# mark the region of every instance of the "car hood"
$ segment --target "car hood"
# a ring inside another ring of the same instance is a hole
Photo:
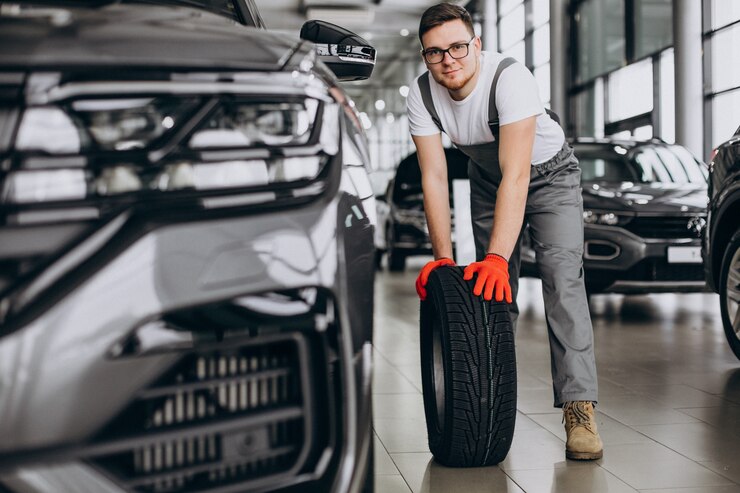
[[[0,16],[0,68],[92,66],[111,66],[176,67],[214,69],[260,70],[271,71],[288,68],[286,64],[298,50],[309,50],[312,45],[295,37],[274,34],[261,29],[244,26],[217,15],[190,8],[165,6],[113,4],[98,8],[58,8],[54,7],[9,13]]]
[[[583,190],[584,208],[606,210],[611,211],[661,213],[698,213],[706,210],[707,202],[707,188],[705,184],[689,184],[655,183],[636,184],[628,182],[618,184],[612,183],[583,183]]]

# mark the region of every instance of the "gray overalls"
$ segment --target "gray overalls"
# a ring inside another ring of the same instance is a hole
[[[524,222],[529,224],[537,264],[541,277],[550,348],[554,399],[554,405],[559,408],[566,401],[597,401],[597,380],[593,346],[593,332],[585,289],[582,266],[583,244],[583,208],[580,184],[580,168],[572,148],[566,142],[561,150],[552,158],[544,163],[532,166]],[[489,107],[489,123],[495,139],[489,143],[457,147],[470,158],[468,165],[471,194],[471,213],[477,258],[482,259],[486,253],[491,235],[496,197],[501,178],[498,156],[498,113],[495,103],[496,86],[501,72],[515,61],[511,57],[500,62],[492,83]],[[514,325],[519,313],[516,301],[520,266],[520,240],[509,259],[510,284],[514,301],[510,308]],[[433,104],[427,71],[418,81],[425,106],[439,128],[443,130]]]

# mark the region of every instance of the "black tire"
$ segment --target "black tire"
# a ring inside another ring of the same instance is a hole
[[[516,416],[516,366],[513,330],[507,304],[503,302],[487,302],[471,293],[474,281],[463,281],[463,267],[440,267],[431,272],[427,286],[427,299],[421,303],[420,325],[421,333],[421,363],[424,403],[430,451],[439,463],[452,467],[473,467],[495,465],[505,458],[511,446]]]
[[[719,289],[721,316],[726,337],[731,348],[736,357],[740,360],[740,229],[732,237],[725,251],[721,265],[719,279]]]
[[[392,227],[389,227],[386,235],[387,241],[387,262],[389,271],[394,272],[402,272],[405,268],[406,255],[403,252],[398,250],[394,245],[395,240],[392,233]]]

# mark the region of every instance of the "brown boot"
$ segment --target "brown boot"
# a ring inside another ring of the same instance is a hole
[[[563,408],[563,420],[567,436],[566,449],[566,458],[576,460],[592,460],[601,459],[603,455],[603,444],[598,432],[595,420],[593,403],[589,401],[572,401],[564,403]]]

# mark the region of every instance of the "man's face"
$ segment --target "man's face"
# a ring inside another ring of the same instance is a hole
[[[461,20],[453,20],[433,28],[425,33],[422,37],[423,47],[425,51],[432,49],[446,50],[452,47],[469,44],[467,56],[457,59],[453,58],[449,53],[445,53],[442,61],[436,64],[428,63],[425,59],[425,64],[436,81],[451,91],[459,91],[474,77],[478,68],[478,62],[481,48],[480,39],[476,37],[471,43],[473,36],[469,32]]]

